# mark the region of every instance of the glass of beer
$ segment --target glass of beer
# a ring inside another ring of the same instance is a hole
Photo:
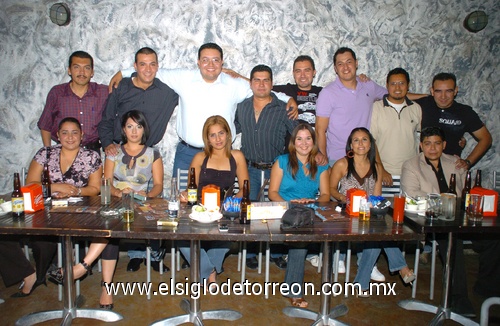
[[[124,222],[129,223],[133,222],[134,220],[134,194],[132,190],[131,192],[127,193],[122,193],[122,217]]]

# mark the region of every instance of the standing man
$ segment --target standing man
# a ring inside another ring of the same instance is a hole
[[[131,110],[139,110],[144,114],[148,123],[150,131],[150,135],[145,144],[150,147],[155,145],[162,139],[168,124],[168,122],[178,102],[178,95],[169,87],[156,78],[156,74],[158,70],[157,54],[152,48],[144,47],[137,51],[135,55],[135,59],[134,68],[137,73],[136,77],[124,79],[122,83],[110,94],[106,108],[102,116],[102,120],[99,126],[99,136],[103,147],[107,155],[116,155],[118,147],[122,139],[121,118],[125,113]]]
[[[314,60],[310,56],[304,55],[300,55],[294,60],[293,67],[293,76],[296,84],[276,85],[272,86],[274,91],[284,93],[294,99],[298,106],[298,123],[307,123],[313,127],[315,127],[316,117],[316,102],[322,87],[312,85],[316,73]]]
[[[440,73],[433,77],[431,92],[431,96],[427,96],[417,100],[422,108],[422,128],[433,126],[437,126],[444,130],[447,140],[447,145],[444,152],[453,155],[460,157],[463,148],[459,144],[460,140],[466,132],[472,135],[477,141],[476,146],[466,158],[457,160],[457,167],[468,169],[478,161],[490,147],[492,143],[492,138],[490,133],[475,111],[469,106],[456,102],[455,98],[458,92],[458,88],[455,75],[450,73]]]
[[[117,88],[110,95],[99,128],[99,137],[107,155],[117,155],[122,133],[121,122],[122,116],[127,112],[135,109],[143,113],[149,125],[150,135],[146,141],[146,145],[150,147],[156,145],[163,137],[169,120],[178,102],[178,95],[169,87],[155,77],[158,70],[157,52],[145,46],[136,52],[134,67],[137,73],[136,77],[124,79]],[[137,271],[146,256],[146,250],[140,247],[139,250],[129,250],[128,254],[131,259],[127,267],[127,271]],[[160,256],[156,249],[151,255],[151,264],[154,270],[159,271]],[[153,246],[158,247],[158,242],[152,242]]]
[[[294,128],[298,124],[296,120],[289,119],[286,108],[286,104],[278,99],[275,94],[271,92],[273,85],[273,75],[270,67],[263,65],[257,65],[252,70],[250,76],[250,85],[253,95],[245,100],[237,106],[235,121],[236,132],[241,134],[241,150],[247,160],[250,182],[250,199],[256,202],[261,185],[261,175],[264,170],[264,178],[269,179],[272,166],[276,157],[284,153],[285,149],[285,137],[287,132],[291,134]],[[286,263],[281,252],[271,254],[272,259],[278,267],[282,269],[286,268]],[[254,253],[249,253],[246,263],[249,268],[254,269],[258,266]]]
[[[385,88],[378,85],[372,81],[360,82],[359,78],[356,76],[358,64],[354,51],[350,48],[342,47],[336,51],[333,58],[334,69],[338,77],[335,81],[326,86],[319,95],[317,103],[316,118],[316,133],[320,152],[328,156],[331,165],[337,160],[345,156],[345,145],[348,137],[352,130],[357,127],[362,127],[369,128],[372,111],[372,106],[374,101],[382,98],[387,92]]]
[[[67,72],[71,79],[70,82],[54,86],[48,94],[45,106],[37,125],[40,130],[43,144],[46,147],[51,146],[51,139],[58,143],[57,132],[57,128],[61,120],[67,117],[72,117],[76,118],[80,121],[83,134],[83,138],[82,143],[85,148],[92,149],[99,152],[100,148],[98,129],[98,125],[101,119],[108,95],[108,90],[106,85],[98,84],[90,81],[94,74],[93,57],[85,51],[77,51],[70,54]]]
[[[420,132],[420,125],[422,117],[421,109],[419,105],[407,98],[410,82],[410,78],[408,72],[402,68],[395,68],[388,73],[386,85],[388,94],[383,96],[383,99],[374,103],[370,127],[370,131],[375,139],[382,163],[390,179],[394,175],[400,176],[403,163],[418,154],[418,149],[419,143],[416,132]]]
[[[235,136],[234,118],[237,104],[252,95],[248,82],[240,78],[234,78],[222,72],[223,63],[223,49],[215,43],[206,43],[199,48],[197,65],[199,69],[194,70],[186,69],[159,69],[158,78],[171,87],[180,96],[177,120],[177,133],[179,137],[179,143],[176,150],[173,171],[174,175],[178,168],[187,170],[195,154],[203,149],[203,142],[202,133],[203,125],[207,118],[214,115],[220,115],[226,119],[229,124],[231,131]],[[131,69],[115,74],[110,83],[110,88],[121,79],[122,74],[128,76],[132,73]],[[288,101],[289,96],[280,96],[281,99]],[[296,117],[296,109],[289,114]],[[296,108],[296,104],[291,102],[290,105]]]

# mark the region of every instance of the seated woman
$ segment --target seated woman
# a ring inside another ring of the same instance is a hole
[[[190,168],[195,168],[195,176],[198,187],[198,198],[201,198],[202,188],[209,184],[214,184],[218,186],[222,189],[226,189],[232,186],[237,176],[239,187],[239,191],[235,196],[242,197],[243,181],[249,179],[248,171],[246,161],[242,152],[238,150],[231,150],[232,138],[230,127],[227,122],[223,117],[216,115],[208,118],[203,127],[202,134],[204,145],[204,151],[196,154],[191,163]],[[229,250],[230,245],[226,242],[215,241],[211,242],[205,242],[201,245],[206,249],[201,249],[200,254],[200,271],[201,281],[206,278],[208,285],[216,281],[216,274],[222,272],[222,266],[225,255]],[[190,247],[183,245],[179,248],[182,253],[188,262],[190,262]],[[185,202],[187,196],[181,196],[183,202]]]
[[[346,202],[346,193],[348,189],[357,188],[365,190],[368,195],[380,196],[382,191],[382,180],[380,164],[376,163],[375,158],[376,152],[374,139],[370,132],[365,128],[360,127],[353,129],[347,140],[346,147],[347,156],[335,162],[330,175],[330,191],[333,197],[341,202]],[[354,281],[360,284],[362,292],[358,296],[368,296],[368,292],[370,277],[376,261],[380,253],[380,246],[383,246],[388,258],[390,272],[398,271],[406,283],[411,282],[414,278],[413,272],[408,268],[400,250],[391,242],[384,243],[370,242],[365,242],[361,258],[358,261],[358,272]]]
[[[0,242],[0,275],[6,287],[8,287],[19,282],[23,282],[21,289],[17,292],[11,295],[12,298],[16,298],[29,296],[42,282],[37,282],[36,272],[27,259],[21,249],[19,241],[16,239],[9,240],[8,236],[2,235],[2,239]]]
[[[58,135],[60,144],[40,149],[36,154],[30,166],[26,183],[41,183],[41,176],[44,164],[48,162],[52,196],[56,198],[63,198],[73,196],[98,196],[100,189],[100,181],[102,174],[102,164],[99,154],[92,150],[83,149],[80,145],[83,135],[79,121],[71,116],[60,121]],[[108,245],[108,240],[101,238],[93,240],[88,252],[81,262],[73,267],[73,271],[75,279],[82,277],[89,271],[93,262],[102,252],[103,264],[103,281],[110,283],[118,255],[118,245]],[[56,243],[52,241],[35,241],[32,246],[35,260],[37,264],[37,273],[41,272],[45,274],[56,249]],[[49,278],[62,285],[63,274],[60,268],[49,273]],[[108,300],[104,287],[103,288],[100,304],[101,308],[112,309],[112,304]]]
[[[156,197],[162,194],[163,188],[163,179],[164,179],[162,158],[157,148],[148,147],[145,145],[149,135],[149,126],[143,113],[137,110],[131,110],[124,114],[121,119],[122,135],[122,143],[115,156],[107,155],[104,167],[104,177],[109,178],[113,180],[111,187],[111,195],[117,197],[121,197],[123,193],[129,193],[132,191],[146,197]],[[146,250],[129,250],[128,254],[131,259],[127,267],[127,271],[136,271],[146,256]],[[151,264],[154,270],[159,270],[159,266],[161,258],[158,253],[159,241],[151,241],[151,245],[154,249],[151,254]],[[152,187],[148,190],[149,183],[152,178]],[[164,270],[169,270],[166,266]]]
[[[319,152],[314,131],[308,124],[301,123],[293,130],[288,147],[289,153],[278,157],[271,170],[270,181],[268,196],[271,201],[289,201],[299,203],[303,203],[314,202],[319,190],[318,202],[327,202],[330,200],[329,185],[329,176],[328,165],[318,166],[316,162],[316,156]],[[306,308],[309,304],[303,299],[302,288],[305,260],[307,253],[307,246],[304,244],[297,244],[288,251],[288,264],[285,275],[285,281],[290,287],[293,283],[297,283],[301,285],[301,293],[290,297],[291,304],[298,307]]]

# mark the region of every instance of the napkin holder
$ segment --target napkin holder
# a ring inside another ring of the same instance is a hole
[[[352,188],[347,190],[346,195],[346,213],[351,216],[358,217],[359,215],[359,211],[360,207],[361,199],[366,197],[367,196],[366,191],[356,188]]]
[[[42,186],[38,184],[30,184],[25,186],[21,187],[21,190],[23,194],[24,200],[25,212],[29,212],[32,213],[44,209],[44,200],[42,190]]]

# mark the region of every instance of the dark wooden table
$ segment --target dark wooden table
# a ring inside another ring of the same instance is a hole
[[[223,220],[228,224],[229,232],[219,232],[218,223],[204,224],[189,219],[190,208],[182,205],[177,227],[167,227],[157,226],[155,218],[161,216],[166,207],[165,201],[157,199],[146,202],[153,210],[149,212],[136,211],[135,221],[129,225],[118,225],[112,231],[112,237],[127,238],[136,238],[190,240],[191,244],[191,282],[199,282],[199,268],[198,263],[200,240],[225,241],[303,242],[321,242],[323,246],[323,258],[322,283],[331,283],[332,268],[331,257],[332,244],[344,241],[411,241],[422,240],[425,236],[416,233],[406,226],[393,224],[391,216],[387,215],[383,218],[370,220],[369,222],[359,222],[357,218],[349,218],[343,213],[334,212],[335,202],[320,206],[317,211],[326,218],[325,222],[317,218],[313,226],[283,231],[279,228],[281,220],[253,220],[250,225],[242,225],[237,221]],[[152,325],[174,325],[189,322],[200,326],[203,319],[219,319],[234,320],[238,318],[238,312],[222,310],[202,312],[199,299],[182,300],[181,307],[186,311],[185,315],[171,317],[157,322]],[[319,313],[305,309],[293,307],[284,308],[283,312],[289,316],[315,320],[314,325],[342,325],[334,318],[347,313],[346,305],[340,305],[330,310],[330,295],[321,293],[321,309]]]
[[[112,229],[121,222],[117,219],[103,219],[99,214],[85,213],[54,213],[47,208],[32,214],[28,214],[22,219],[15,218],[9,213],[0,217],[0,234],[37,235],[55,235],[63,237],[64,267],[64,292],[63,309],[59,310],[36,312],[24,316],[17,321],[15,325],[31,325],[54,319],[62,319],[61,325],[71,325],[73,318],[89,318],[109,322],[120,320],[124,318],[118,313],[100,309],[79,309],[75,303],[75,289],[73,273],[72,237],[110,237]],[[100,199],[96,197],[91,199],[87,198],[79,206],[87,206],[94,202],[99,202],[95,207],[100,208]]]
[[[447,221],[440,219],[428,219],[424,216],[419,216],[415,214],[405,214],[405,223],[415,231],[422,234],[433,233],[445,233],[448,237],[448,245],[444,267],[442,301],[439,307],[415,300],[404,300],[398,303],[403,308],[409,310],[418,310],[436,314],[430,325],[441,325],[445,319],[451,319],[463,325],[478,325],[473,321],[451,311],[449,305],[449,294],[451,290],[451,284],[450,280],[454,262],[452,254],[455,240],[453,234],[500,234],[500,218],[496,217],[485,217],[481,223],[476,223],[468,221],[463,211],[457,209],[457,213],[455,219],[451,221]]]

